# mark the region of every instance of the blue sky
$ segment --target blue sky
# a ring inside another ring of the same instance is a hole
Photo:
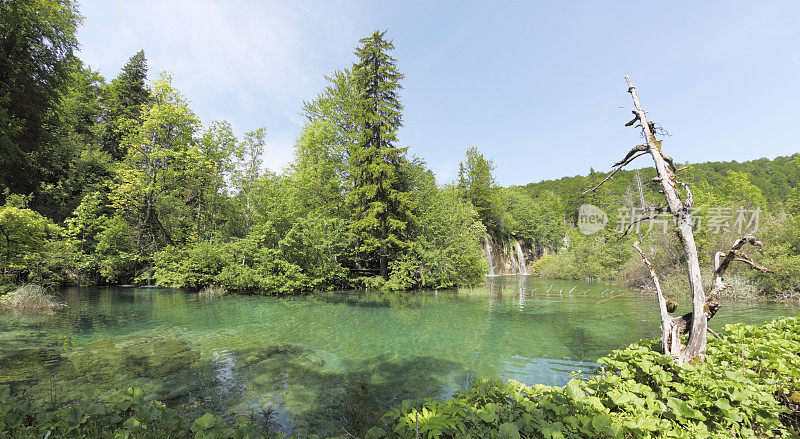
[[[144,48],[152,76],[167,69],[204,122],[227,119],[239,134],[265,125],[268,131],[265,164],[277,172],[292,159],[292,146],[304,122],[298,114],[304,100],[312,100],[325,85],[323,76],[352,64],[358,39],[380,28],[394,41],[399,70],[407,76],[403,83],[404,125],[399,134],[400,143],[427,162],[442,183],[452,180],[467,148],[474,145],[495,163],[498,183],[512,185],[585,173],[591,168],[606,170],[639,140],[637,131],[622,125],[630,119],[624,74],[631,75],[648,115],[670,131],[664,148],[678,161],[743,160],[792,154],[800,150],[795,130],[800,122],[800,1],[613,2],[325,1],[257,1],[164,0],[124,1],[84,1],[79,8],[86,19],[78,34],[81,59],[110,80],[133,53]]]

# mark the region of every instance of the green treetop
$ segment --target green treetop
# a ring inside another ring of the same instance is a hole
[[[119,75],[105,89],[103,98],[104,104],[104,110],[103,119],[105,123],[102,129],[101,138],[103,149],[118,160],[124,158],[126,151],[120,146],[124,135],[123,128],[129,120],[141,121],[143,106],[150,100],[150,93],[145,85],[147,73],[147,63],[144,51],[140,51],[129,59]]]
[[[380,264],[381,275],[387,277],[387,259],[406,246],[409,224],[414,218],[411,208],[411,198],[407,190],[402,173],[406,159],[406,148],[398,148],[394,145],[397,140],[396,133],[401,124],[401,105],[398,94],[403,76],[396,68],[396,60],[387,53],[394,48],[392,43],[384,39],[385,33],[376,31],[369,37],[361,39],[361,45],[355,53],[359,61],[354,65],[353,72],[360,98],[357,112],[358,140],[350,154],[350,181],[352,189],[348,197],[348,203],[353,216],[350,227],[360,242],[360,250],[372,257],[377,256]]]
[[[74,50],[78,45],[75,32],[81,18],[73,2],[65,0],[51,1],[33,0],[0,1],[0,194],[7,188],[16,193],[28,193],[44,180],[52,176],[50,171],[57,161],[52,156],[55,126],[58,122],[54,111],[75,66]]]
[[[458,185],[462,198],[471,202],[478,213],[481,220],[488,229],[496,231],[499,226],[499,220],[495,211],[497,202],[497,189],[493,174],[494,166],[492,162],[484,157],[474,146],[466,151],[466,162],[459,163],[459,181]]]

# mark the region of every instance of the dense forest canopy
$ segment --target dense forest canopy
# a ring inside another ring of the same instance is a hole
[[[403,77],[391,55],[393,46],[382,31],[362,39],[355,51],[355,62],[327,78],[329,86],[303,108],[306,122],[296,143],[295,159],[287,171],[279,175],[262,167],[268,130],[262,128],[238,138],[227,121],[201,122],[168,73],[149,74],[144,51],[133,54],[118,76],[107,82],[100,74],[84,67],[75,54],[75,30],[81,19],[74,3],[66,1],[41,2],[13,1],[2,3],[3,53],[1,71],[3,136],[0,225],[2,240],[2,283],[80,284],[125,283],[154,279],[158,284],[194,288],[215,285],[233,291],[273,294],[369,285],[393,288],[451,287],[481,282],[486,265],[475,243],[484,231],[473,208],[454,187],[438,185],[422,160],[408,156],[407,148],[397,145],[396,132],[402,121],[401,84]]]
[[[764,198],[764,202],[770,205],[784,205],[792,194],[797,194],[797,189],[800,185],[800,169],[797,165],[798,154],[788,157],[764,158],[740,163],[736,161],[689,164],[685,173],[687,181],[693,188],[698,187],[703,192],[702,196],[711,197],[715,200],[726,199],[737,201],[736,197],[742,196],[733,184],[739,179],[744,179],[756,188]],[[581,193],[607,176],[607,173],[597,172],[591,169],[587,176],[577,176],[531,183],[522,187],[533,197],[548,191],[564,195],[569,211],[577,213],[577,207],[585,201]],[[651,188],[656,188],[657,184],[651,180],[656,175],[652,167],[638,170],[620,170],[616,177],[603,186],[604,191],[598,203],[609,208],[615,200],[623,200],[636,174],[640,173],[642,181]]]

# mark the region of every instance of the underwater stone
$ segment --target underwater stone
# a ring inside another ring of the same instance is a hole
[[[84,349],[71,356],[71,361],[77,374],[85,373],[123,375],[131,377],[164,377],[173,374],[193,365],[200,357],[199,353],[192,351],[187,342],[180,339],[157,336],[137,336],[114,340],[104,340],[91,343]]]
[[[322,367],[325,363],[325,362],[322,358],[315,354],[311,354],[307,355],[306,360],[310,363],[315,366]]]
[[[40,348],[28,348],[26,349],[16,349],[11,351],[4,349],[0,358],[0,384],[8,384],[18,382],[37,380],[47,375],[46,371],[50,370],[58,366],[63,360],[61,353],[54,349]]]

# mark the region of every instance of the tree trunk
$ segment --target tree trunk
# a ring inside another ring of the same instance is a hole
[[[667,162],[661,150],[661,142],[656,140],[653,130],[654,126],[648,120],[645,112],[642,108],[635,90],[630,78],[626,75],[628,90],[632,97],[635,107],[633,111],[640,123],[644,132],[648,152],[652,157],[665,197],[669,211],[673,217],[676,232],[683,247],[686,264],[686,269],[692,300],[692,319],[688,342],[685,348],[681,349],[679,340],[672,340],[670,347],[675,347],[678,351],[671,349],[668,353],[674,357],[679,364],[696,357],[703,359],[705,354],[707,326],[707,314],[703,311],[706,304],[706,296],[702,283],[698,252],[693,233],[694,221],[691,214],[692,202],[691,192],[687,193],[686,200],[682,200],[675,174],[671,169],[667,167]],[[662,315],[662,326],[673,328],[671,317],[666,323]]]
[[[380,276],[384,278],[384,279],[388,279],[387,257],[385,254],[381,254],[380,256],[379,254],[380,272]]]

